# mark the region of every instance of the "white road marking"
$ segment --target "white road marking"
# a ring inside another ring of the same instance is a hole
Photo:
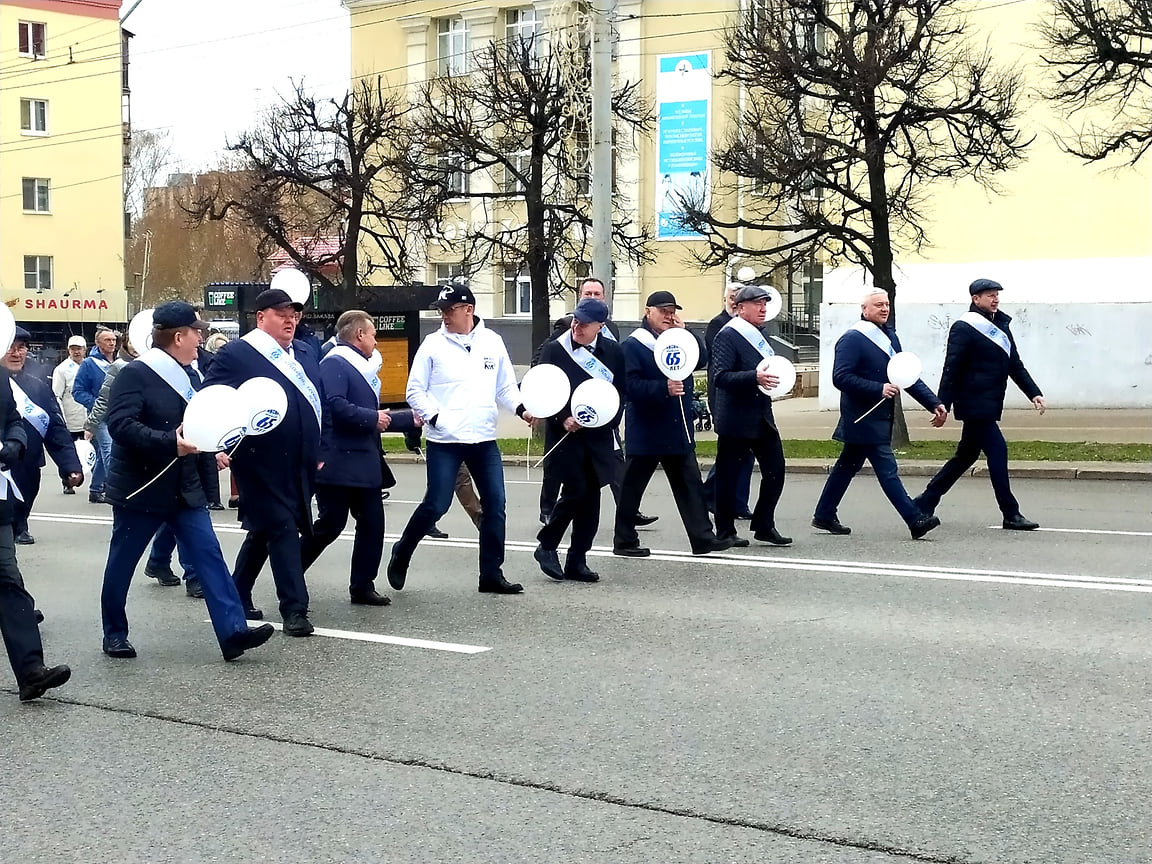
[[[1108,535],[1127,536],[1152,537],[1152,532],[1127,531],[1088,529],[1060,528],[1042,528],[1034,529],[1039,532]],[[1001,525],[988,526],[989,529],[997,529],[1004,530]]]
[[[370,633],[323,628],[315,628],[313,635],[326,637],[420,648],[472,655],[494,650],[490,647],[478,646],[392,636]],[[277,622],[249,621],[250,626],[259,626],[264,623],[269,623],[277,630],[283,630],[283,625]]]

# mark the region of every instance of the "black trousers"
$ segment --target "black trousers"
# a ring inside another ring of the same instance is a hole
[[[999,508],[1006,518],[1020,514],[1019,505],[1011,491],[1008,469],[1008,453],[1005,439],[996,421],[963,420],[961,437],[954,455],[929,482],[925,491],[919,498],[921,508],[928,512],[934,511],[943,495],[974,465],[982,451],[986,456],[989,476]]]
[[[39,468],[29,465],[26,470],[15,470],[11,473],[24,498],[23,502],[12,497],[13,515],[12,530],[15,536],[28,531],[28,518],[40,489],[41,481],[41,472]]]
[[[43,664],[43,649],[34,611],[34,601],[25,589],[15,554],[13,529],[11,525],[0,525],[0,629],[11,667],[18,684],[23,684],[28,674]]]
[[[317,483],[316,492],[318,516],[314,523],[311,536],[303,539],[301,553],[303,570],[307,571],[325,549],[340,536],[350,515],[356,522],[351,558],[350,593],[372,590],[382,557],[384,542],[385,519],[383,503],[379,488],[339,486]]]
[[[586,562],[586,554],[592,547],[599,525],[601,505],[601,490],[599,476],[586,458],[582,477],[562,484],[560,496],[553,508],[547,522],[538,532],[537,539],[545,549],[556,550],[570,524],[572,529],[566,564],[572,566]]]
[[[639,538],[635,526],[637,514],[646,488],[657,467],[663,468],[693,551],[706,549],[715,538],[704,500],[703,485],[695,451],[684,453],[659,456],[631,456],[626,459],[623,482],[617,509],[614,532],[614,546],[622,547],[639,545]]]
[[[754,533],[771,531],[775,526],[774,515],[785,483],[785,463],[782,445],[778,432],[762,420],[757,438],[741,438],[729,436],[717,436],[716,476],[716,533],[720,538],[736,535],[735,518],[738,514],[738,499],[741,472],[750,452],[760,467],[761,479],[756,505],[752,512],[750,528]]]
[[[540,513],[541,521],[546,523],[550,514],[557,503],[561,490],[561,480],[546,470],[541,483],[540,502]],[[619,506],[620,496],[625,468],[625,461],[621,457],[617,464],[617,469],[610,480],[609,484],[615,503]]]
[[[294,613],[307,614],[309,599],[302,566],[300,533],[295,524],[290,523],[272,529],[257,531],[249,531],[238,553],[233,573],[233,579],[242,602],[247,608],[252,606],[252,591],[261,570],[266,562],[270,562],[282,617]]]

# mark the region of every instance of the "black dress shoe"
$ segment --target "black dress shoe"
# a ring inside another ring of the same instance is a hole
[[[102,504],[106,503],[106,499],[103,492],[96,493],[89,493],[89,503]]]
[[[249,603],[243,607],[245,619],[249,621],[257,620],[263,620],[264,616],[262,610],[254,606]]]
[[[479,593],[513,594],[517,594],[523,592],[523,586],[518,583],[509,583],[502,574],[494,579],[481,580],[478,587]]]
[[[787,546],[792,544],[792,538],[781,535],[775,527],[765,531],[759,531],[754,534],[754,539],[758,541],[778,546]]]
[[[30,545],[35,543],[35,538],[26,531],[18,533],[14,538],[14,543],[22,545]]]
[[[311,635],[315,630],[305,613],[297,612],[286,614],[283,624],[283,630],[286,635],[297,637],[306,637]]]
[[[747,521],[752,519],[753,515],[751,511],[746,511],[737,514],[734,518],[740,521]]]
[[[930,507],[925,504],[922,496],[917,497],[912,499],[914,504],[924,516],[930,516],[934,515],[934,507]]]
[[[350,602],[354,605],[385,606],[390,605],[391,601],[390,597],[380,594],[373,588],[350,592]]]
[[[198,577],[194,577],[185,580],[186,595],[192,598],[203,599],[204,595],[202,585]]]
[[[1040,528],[1039,524],[1024,517],[1018,513],[1013,516],[1004,518],[1002,527],[1007,530],[1030,531]]]
[[[239,502],[239,497],[230,497],[228,501],[227,507],[230,509],[234,509],[238,508]]]
[[[394,590],[399,591],[404,588],[409,561],[399,559],[394,551],[387,566],[387,579],[390,585]]]
[[[180,578],[171,570],[170,566],[159,567],[147,564],[144,571],[145,575],[150,578],[156,579],[161,586],[170,587],[179,586],[181,582]]]
[[[389,490],[383,489],[381,492],[381,500],[385,500],[389,499],[391,494]]]
[[[43,612],[37,608],[34,610],[34,614],[35,620],[38,625],[42,623],[45,619]]]
[[[658,520],[659,516],[648,516],[638,512],[634,523],[636,527],[644,527],[652,524]]]
[[[136,651],[127,638],[117,637],[106,637],[103,641],[102,647],[103,653],[111,657],[122,659],[129,659],[137,657]]]
[[[716,537],[711,540],[705,545],[692,550],[692,555],[705,555],[714,552],[721,552],[730,548],[734,545],[733,538],[729,537],[722,538]]]
[[[613,554],[619,556],[624,557],[641,558],[650,556],[651,553],[649,548],[638,545],[626,546],[613,546]]]
[[[559,581],[565,580],[565,572],[561,567],[556,550],[549,550],[539,544],[533,554],[534,559],[538,562],[543,573],[553,579]]]
[[[933,529],[940,526],[941,523],[939,518],[935,516],[924,516],[910,524],[910,532],[913,539],[920,539]]]
[[[222,503],[218,502],[208,503],[207,508],[210,511],[223,511],[226,509]]]
[[[41,697],[49,689],[63,685],[70,679],[71,671],[67,665],[60,665],[52,667],[41,665],[24,676],[24,681],[20,684],[19,693],[19,701],[30,701]]]
[[[63,487],[63,494],[68,495],[74,495],[77,493],[73,487]]]
[[[839,522],[838,518],[834,517],[831,519],[821,519],[814,517],[810,525],[818,529],[823,530],[835,535],[847,535],[851,534],[851,528]]]
[[[729,543],[731,548],[745,548],[750,546],[750,541],[746,538],[736,535],[732,535],[725,538]]]
[[[599,574],[591,570],[584,561],[576,564],[566,562],[562,577],[566,580],[590,583],[598,582],[600,578]]]
[[[448,533],[439,529],[437,525],[434,525],[427,531],[425,536],[435,539],[446,539],[449,537]]]
[[[257,647],[268,641],[275,632],[275,628],[270,624],[264,624],[255,628],[249,628],[238,632],[227,638],[221,645],[221,653],[227,662],[238,658],[247,650]]]

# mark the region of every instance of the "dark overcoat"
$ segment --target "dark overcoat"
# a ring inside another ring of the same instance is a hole
[[[709,372],[714,428],[717,434],[727,437],[751,439],[759,437],[762,421],[776,430],[771,398],[760,391],[756,379],[756,368],[765,358],[735,329],[726,327],[718,332],[713,341]]]
[[[679,399],[669,396],[667,379],[658,367],[652,350],[630,335],[620,343],[625,362],[624,391],[626,398],[625,421],[625,451],[627,456],[657,456],[682,454],[695,450],[693,418],[694,379],[690,376],[684,380],[684,393]],[[700,359],[697,370],[708,366],[708,352],[699,335],[689,330],[700,344]]]
[[[22,451],[26,449],[28,444],[26,432],[9,385],[7,371],[0,370],[0,445],[12,441],[19,443]],[[8,495],[0,500],[0,525],[10,525],[13,520],[13,507],[9,499],[14,495],[10,489]]]
[[[1011,317],[998,310],[990,320],[1010,339],[1011,352],[1007,353],[1000,346],[965,322],[957,321],[950,328],[940,386],[940,400],[949,410],[953,410],[957,420],[983,420],[1000,421],[1002,414],[1008,379],[1012,379],[1030,401],[1042,394],[1023,364],[1010,329]],[[973,304],[969,310],[988,317]]]

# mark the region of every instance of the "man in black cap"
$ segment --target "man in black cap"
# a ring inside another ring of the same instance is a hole
[[[113,508],[113,526],[101,597],[104,654],[117,658],[135,658],[136,650],[128,639],[129,628],[125,608],[132,577],[146,546],[164,522],[170,525],[200,580],[212,623],[224,659],[231,660],[267,641],[275,631],[270,625],[249,629],[240,599],[225,562],[209,516],[198,464],[198,449],[181,436],[185,408],[201,384],[190,368],[206,324],[197,317],[192,306],[180,300],[158,305],[153,314],[153,347],[122,369],[113,382],[106,421],[114,444],[106,495]]]
[[[263,612],[253,605],[252,590],[265,560],[270,561],[285,633],[299,638],[314,632],[307,615],[309,599],[301,560],[301,535],[312,531],[311,504],[319,458],[323,410],[319,368],[310,349],[293,339],[299,311],[303,308],[280,289],[267,289],[256,297],[256,329],[220,348],[206,375],[205,385],[224,384],[236,387],[254,377],[268,377],[280,384],[288,396],[288,408],[281,423],[265,434],[243,438],[229,463],[240,494],[239,516],[247,535],[238,554],[233,575],[248,618],[259,621]]]
[[[558,414],[547,419],[545,446],[550,453],[545,463],[545,475],[561,488],[561,493],[538,537],[539,545],[534,556],[545,574],[556,580],[595,582],[600,577],[588,567],[586,558],[599,526],[601,489],[618,474],[621,457],[615,435],[622,413],[622,405],[609,423],[586,429],[574,415],[581,411],[570,400]],[[573,312],[569,331],[556,340],[546,343],[541,351],[540,362],[555,365],[564,371],[574,392],[583,382],[596,378],[619,388],[624,376],[624,363],[621,349],[616,340],[605,337],[601,329],[608,318],[608,306],[598,299],[584,299]],[[561,568],[557,552],[558,546],[570,523],[573,529],[565,566]]]
[[[704,336],[704,344],[710,356],[715,338],[722,328],[728,324],[736,314],[734,298],[743,285],[730,282],[725,288],[722,297],[723,308],[707,325]],[[738,479],[736,505],[737,519],[752,519],[749,503],[754,460],[752,453],[748,452],[742,460]],[[714,462],[704,481],[705,498],[709,511],[715,513],[716,507],[716,467]],[[708,401],[711,412],[715,413],[715,396],[712,376],[708,376]]]
[[[1012,379],[1041,415],[1047,406],[1040,390],[1024,367],[1009,327],[1011,318],[999,310],[1000,283],[987,279],[978,279],[970,284],[971,307],[950,329],[939,390],[940,401],[963,423],[961,437],[954,455],[929,482],[926,490],[914,501],[925,514],[932,514],[944,494],[968,471],[983,452],[987,460],[989,476],[1003,518],[1002,527],[1009,530],[1035,530],[1039,525],[1023,516],[1010,488],[1007,446],[999,427],[1008,379]]]
[[[24,328],[17,326],[12,346],[0,361],[9,373],[11,390],[22,418],[28,444],[24,457],[13,467],[13,479],[24,497],[13,502],[13,531],[16,544],[31,544],[36,542],[28,530],[28,518],[40,488],[41,469],[45,464],[45,451],[50,455],[65,486],[71,488],[81,485],[85,477],[74,444],[52,390],[44,380],[26,372],[26,360],[31,336]]]
[[[730,548],[732,541],[717,538],[708,517],[699,466],[696,458],[692,416],[693,378],[678,381],[667,378],[657,365],[654,355],[657,337],[668,329],[684,326],[676,311],[681,309],[672,293],[658,290],[647,297],[644,320],[621,344],[625,360],[624,393],[626,397],[625,475],[615,521],[613,553],[627,557],[647,557],[651,550],[640,545],[636,527],[636,518],[644,492],[657,467],[663,467],[694,554],[701,555]],[[707,352],[701,341],[698,369],[707,365]]]
[[[784,487],[785,463],[781,439],[774,420],[770,392],[780,381],[760,365],[774,353],[760,329],[766,319],[766,305],[771,293],[759,286],[744,286],[734,296],[735,314],[715,336],[708,375],[714,392],[714,427],[717,433],[716,480],[716,533],[719,538],[729,540],[733,546],[749,546],[749,540],[737,536],[735,523],[741,466],[749,453],[753,454],[760,468],[761,483],[750,525],[755,540],[779,546],[790,545],[793,539],[780,534],[775,525],[775,511]]]

